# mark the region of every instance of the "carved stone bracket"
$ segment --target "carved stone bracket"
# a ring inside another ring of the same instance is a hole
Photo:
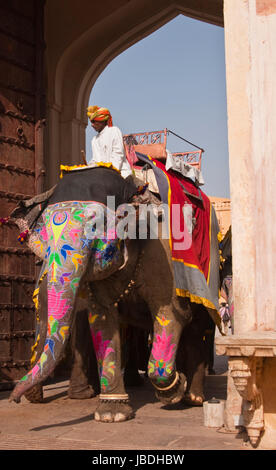
[[[263,429],[264,429],[263,404],[263,400],[260,385],[262,372],[263,358],[247,357],[229,357],[229,370],[230,374],[233,379],[236,388],[243,399],[243,412],[244,426],[246,427],[248,435],[252,445],[256,445]]]
[[[262,388],[262,379],[263,369],[266,357],[276,357],[276,336],[274,332],[270,334],[255,334],[244,336],[238,336],[216,337],[216,351],[218,355],[225,355],[229,356],[228,362],[229,374],[232,378],[236,388],[243,400],[242,407],[243,422],[247,430],[248,436],[252,445],[256,446],[260,438],[262,432],[265,428],[263,399]]]

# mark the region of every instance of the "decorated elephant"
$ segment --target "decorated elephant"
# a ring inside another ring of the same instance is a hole
[[[40,278],[40,288],[45,287],[44,306],[48,312],[46,339],[38,359],[30,371],[15,386],[10,399],[18,403],[21,397],[37,384],[41,383],[52,373],[62,357],[73,322],[78,322],[78,312],[88,310],[88,321],[97,360],[100,383],[99,405],[95,413],[95,419],[104,422],[123,421],[133,416],[121,371],[121,352],[120,323],[133,321],[136,309],[130,306],[145,305],[139,324],[150,324],[152,328],[152,346],[148,364],[148,375],[155,389],[157,397],[166,405],[180,402],[184,395],[193,402],[202,404],[203,396],[202,388],[204,373],[204,332],[210,319],[218,323],[220,319],[218,313],[219,262],[216,217],[208,199],[190,180],[165,171],[160,162],[149,161],[156,168],[160,189],[161,201],[168,205],[170,217],[165,220],[170,225],[177,190],[192,209],[187,220],[183,209],[179,214],[183,237],[191,241],[180,244],[178,235],[174,238],[170,227],[168,238],[159,235],[164,225],[160,220],[156,226],[156,234],[149,231],[147,214],[141,230],[137,211],[144,199],[145,188],[137,187],[131,177],[125,179],[110,165],[72,169],[64,168],[63,176],[53,190],[37,204],[37,200],[16,208],[11,217],[22,230],[21,236],[38,256],[44,260],[44,270]],[[110,207],[108,199],[109,195],[114,195],[114,206]],[[189,356],[191,367],[187,366],[182,354]],[[136,216],[129,218],[129,204],[133,209]],[[195,249],[194,236],[198,244]],[[182,258],[185,251],[187,259]],[[174,251],[176,245],[181,248]]]

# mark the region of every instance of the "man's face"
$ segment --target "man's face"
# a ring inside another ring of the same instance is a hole
[[[100,133],[107,124],[107,121],[101,121],[93,120],[92,119],[91,124],[95,131],[99,133],[99,131]]]

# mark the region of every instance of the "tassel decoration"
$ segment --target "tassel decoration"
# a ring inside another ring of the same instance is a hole
[[[136,189],[138,189],[138,193],[140,194],[144,194],[144,193],[148,187],[149,185],[149,183],[147,183],[143,186],[140,186]]]
[[[3,217],[5,218],[0,218],[0,226],[3,225],[7,224],[9,221],[9,217]]]
[[[27,230],[25,231],[20,233],[17,239],[18,239],[18,241],[22,244],[23,244],[27,237],[29,232],[29,230]]]

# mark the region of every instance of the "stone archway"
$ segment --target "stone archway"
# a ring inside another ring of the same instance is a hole
[[[62,36],[64,48],[60,54],[51,54],[51,46],[54,50],[54,43],[55,29],[58,25],[53,14],[55,7],[52,0],[46,6],[46,39],[49,49],[47,58],[48,68],[48,121],[46,143],[47,186],[54,184],[58,176],[60,163],[73,164],[81,162],[80,150],[85,148],[85,131],[87,124],[86,108],[91,90],[98,77],[111,60],[135,43],[147,36],[181,13],[191,17],[222,26],[223,24],[222,0],[217,0],[202,8],[202,2],[162,0],[158,2],[149,2],[145,0],[123,1],[113,2],[114,7],[112,13],[108,15],[108,8],[104,11],[100,20],[96,23],[92,21],[80,24],[78,33],[74,31],[68,31],[69,38]],[[64,13],[73,17],[76,12],[76,2],[69,1]],[[83,1],[82,4],[88,15],[92,13],[91,2]]]
[[[276,276],[274,267],[276,263],[276,207],[274,195],[276,164],[273,154],[276,146],[276,96],[274,82],[276,74],[276,65],[274,44],[276,40],[276,9],[274,0],[171,0],[152,2],[145,0],[107,0],[101,5],[85,0],[80,3],[82,11],[74,0],[48,0],[46,7],[46,32],[48,77],[48,115],[46,163],[47,167],[48,185],[54,183],[58,176],[59,163],[77,163],[80,151],[84,145],[86,120],[85,111],[90,91],[96,79],[107,64],[118,54],[158,28],[180,13],[221,26],[225,20],[226,64],[231,198],[232,206],[233,273],[234,279],[235,331],[234,338],[217,340],[219,352],[231,356],[231,372],[236,387],[245,404],[244,418],[253,443],[258,443],[261,435],[261,444],[272,449],[276,438],[276,401],[274,392],[276,387],[276,299],[275,294]]]

